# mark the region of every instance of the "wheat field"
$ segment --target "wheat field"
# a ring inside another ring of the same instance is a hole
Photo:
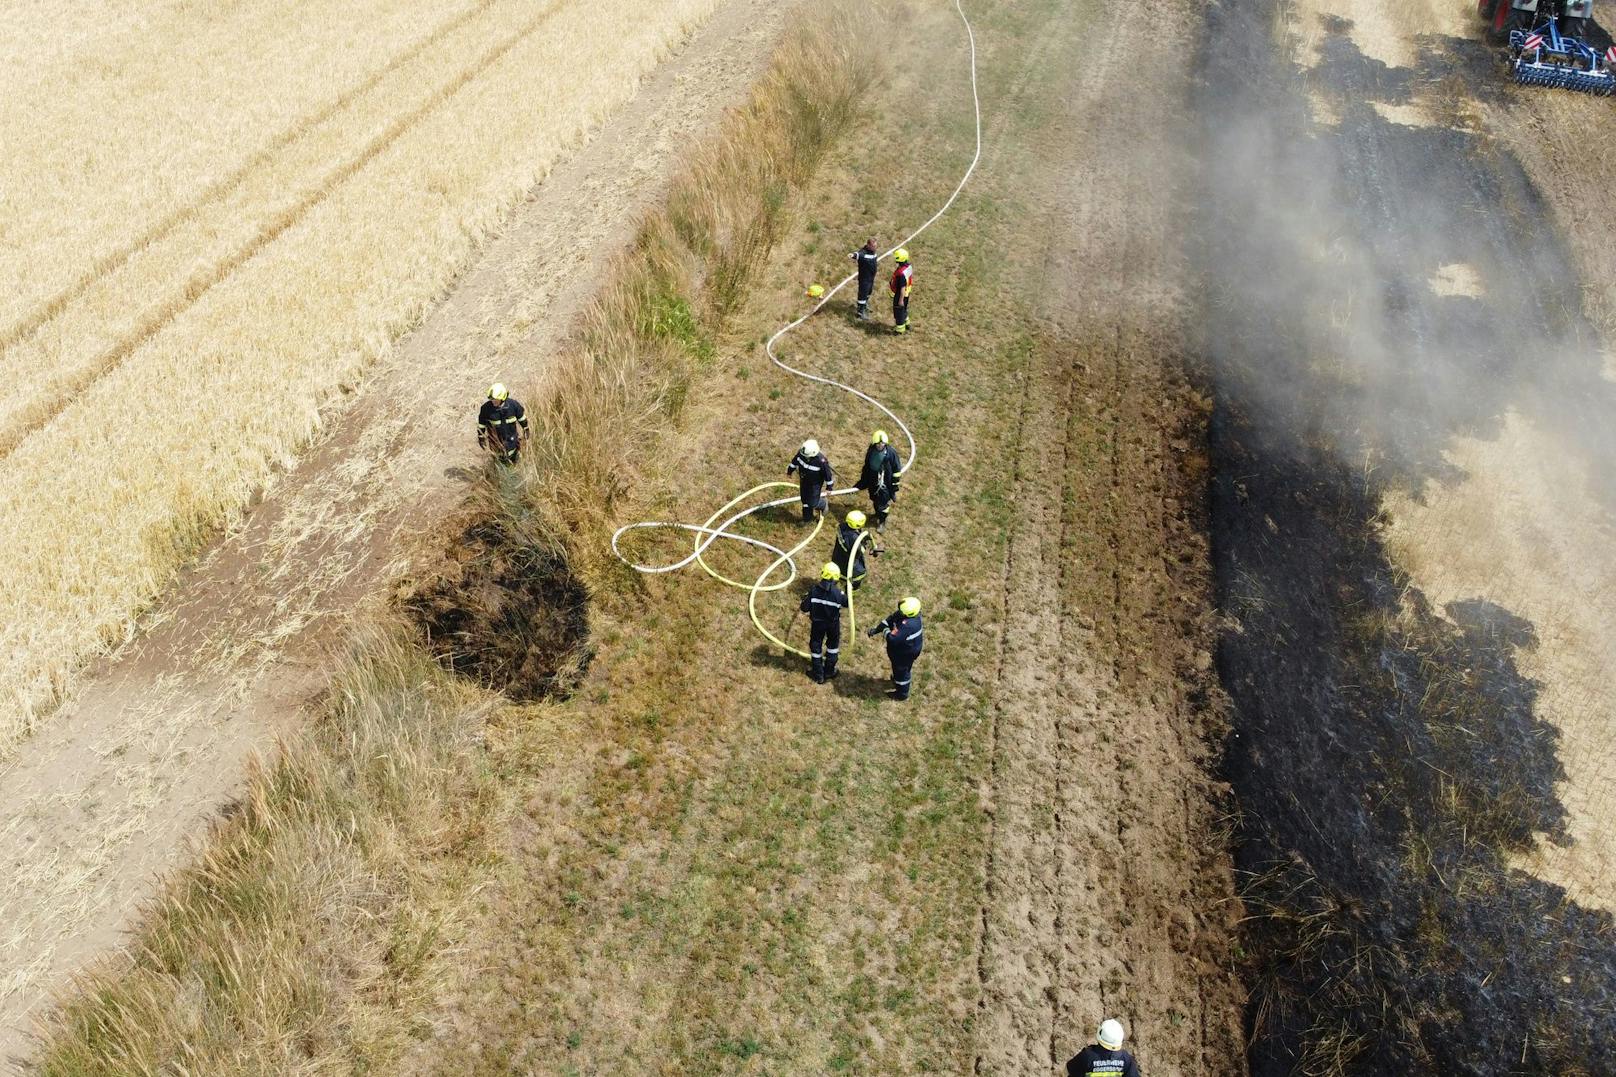
[[[190,555],[319,430],[322,407],[419,319],[509,207],[603,116],[630,97],[638,80],[716,6],[716,0],[496,0],[455,4],[377,0],[338,5],[252,0],[224,7],[181,1],[135,12],[118,5],[30,6],[0,32],[0,90],[9,106],[0,117],[0,237],[0,528],[0,756],[63,694],[86,657],[117,643]]]

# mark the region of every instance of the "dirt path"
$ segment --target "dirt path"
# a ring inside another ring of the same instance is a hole
[[[1076,66],[1049,138],[1066,159],[1042,176],[1045,248],[1031,278],[1048,331],[1025,389],[1015,462],[1017,515],[1004,568],[1004,621],[992,796],[995,807],[984,913],[982,1028],[976,1071],[997,1074],[1047,1073],[1082,1046],[1100,1015],[1115,1015],[1147,1033],[1140,1043],[1150,1072],[1188,1075],[1238,1072],[1240,991],[1226,961],[1234,908],[1231,876],[1213,834],[1216,793],[1205,775],[1218,725],[1208,706],[1211,635],[1207,551],[1196,517],[1205,462],[1190,452],[1206,416],[1188,383],[1177,333],[1186,283],[1177,267],[1173,229],[1179,132],[1139,117],[1139,101],[1171,114],[1174,95],[1187,104],[1188,85],[1143,78],[1116,50],[1097,50]],[[1154,26],[1166,49],[1189,49],[1198,14],[1177,4]],[[1075,18],[1043,41],[1054,55],[1091,28]]]
[[[505,377],[520,389],[592,290],[605,255],[626,241],[639,208],[649,204],[683,145],[743,95],[792,5],[730,0],[586,147],[545,181],[442,304],[329,419],[332,433],[269,490],[263,501],[184,578],[172,597],[146,618],[141,636],[95,671],[64,709],[0,774],[0,797],[7,805],[0,847],[0,1055],[14,1057],[25,1048],[29,1015],[88,961],[114,945],[159,876],[187,856],[188,842],[239,786],[246,762],[323,687],[330,654],[455,511],[478,461],[471,440],[472,407],[490,378]]]

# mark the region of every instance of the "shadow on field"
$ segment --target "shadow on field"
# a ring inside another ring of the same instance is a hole
[[[838,695],[851,698],[868,699],[884,699],[891,684],[890,680],[848,670],[843,668],[833,683],[834,689]]]
[[[786,654],[765,643],[760,643],[752,649],[749,655],[750,662],[757,667],[805,675],[808,668],[807,660],[794,655]]]

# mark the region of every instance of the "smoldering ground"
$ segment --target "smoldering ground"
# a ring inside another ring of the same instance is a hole
[[[1201,165],[1195,228],[1204,354],[1215,390],[1213,528],[1220,605],[1227,622],[1218,660],[1236,720],[1225,768],[1242,808],[1239,857],[1250,915],[1252,1067],[1255,1073],[1505,1073],[1559,1066],[1561,1072],[1616,1073],[1616,936],[1609,914],[1577,906],[1557,887],[1508,867],[1539,833],[1567,841],[1556,782],[1563,778],[1558,731],[1537,713],[1538,687],[1520,673],[1518,656],[1535,641],[1533,624],[1481,600],[1435,610],[1388,557],[1377,526],[1387,494],[1464,478],[1443,454],[1455,438],[1493,436],[1512,410],[1548,430],[1601,481],[1589,495],[1614,508],[1611,389],[1567,253],[1525,171],[1496,144],[1463,128],[1391,124],[1374,107],[1420,101],[1441,110],[1445,96],[1505,91],[1481,40],[1423,39],[1413,69],[1392,69],[1358,52],[1340,19],[1323,25],[1316,64],[1304,71],[1275,38],[1276,0],[1212,7],[1202,57]],[[1315,122],[1309,94],[1336,122]]]

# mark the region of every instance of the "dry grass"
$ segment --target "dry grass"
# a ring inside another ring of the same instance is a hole
[[[1616,581],[1604,556],[1610,529],[1587,470],[1553,433],[1510,411],[1494,439],[1455,438],[1447,457],[1466,477],[1463,482],[1427,485],[1418,500],[1399,494],[1388,498],[1386,534],[1390,553],[1437,609],[1475,597],[1494,602],[1532,623],[1537,644],[1516,654],[1521,671],[1539,686],[1534,710],[1561,733],[1557,752],[1568,777],[1556,790],[1565,808],[1569,842],[1543,839],[1531,853],[1517,857],[1516,865],[1562,886],[1580,904],[1610,909],[1616,901],[1616,838],[1608,822],[1616,812],[1616,744],[1611,735],[1605,686],[1616,655]]]
[[[911,705],[882,705],[883,656],[861,640],[850,648],[838,686],[807,698],[801,668],[761,648],[734,596],[697,578],[638,581],[610,562],[604,536],[655,497],[678,519],[753,476],[780,470],[809,408],[829,445],[863,445],[869,414],[771,372],[756,341],[802,305],[797,280],[822,272],[869,231],[887,232],[943,199],[969,156],[959,124],[970,98],[937,68],[958,58],[958,29],[945,5],[911,6],[888,86],[866,96],[870,60],[896,6],[846,5],[794,30],[768,78],[654,215],[541,392],[524,392],[537,428],[531,466],[499,473],[500,496],[550,521],[600,598],[590,620],[597,657],[569,703],[499,707],[481,727],[499,789],[492,850],[479,830],[439,869],[446,897],[390,872],[353,898],[375,921],[332,910],[292,937],[273,931],[267,986],[240,991],[237,976],[174,977],[163,965],[165,948],[142,945],[133,970],[108,969],[52,1029],[47,1057],[60,1073],[130,1073],[136,1056],[190,1072],[319,1071],[482,1073],[970,1072],[974,1045],[990,745],[1008,535],[1018,524],[1012,468],[972,466],[1013,455],[1029,370],[1040,320],[1024,303],[1039,257],[1006,266],[1004,251],[1034,250],[1046,216],[1018,200],[1027,171],[1065,167],[1028,137],[926,239],[926,336],[865,335],[829,311],[791,344],[835,376],[882,381],[927,447],[927,467],[913,477],[871,600],[922,592],[934,637]],[[987,86],[1029,132],[1059,84],[1034,77],[1030,8],[1010,4],[980,18],[978,32],[996,41]],[[232,967],[240,943],[205,922],[230,923],[239,900],[209,906],[190,875],[177,884],[146,937],[160,938],[177,900],[194,928],[177,942],[196,968]],[[415,902],[466,909],[451,940],[409,931],[401,988],[381,962],[387,917]],[[426,752],[465,767],[464,706],[439,685]],[[259,782],[266,815],[296,814],[307,787]],[[169,1020],[163,1002],[221,1016],[210,1026]],[[863,94],[871,123],[832,150]],[[318,882],[337,844],[311,848],[304,871]],[[424,835],[450,799],[438,798],[412,812]],[[243,857],[220,877],[253,879],[258,869]],[[452,779],[475,793],[485,779],[474,766]],[[311,740],[298,752],[333,753],[341,745]],[[768,258],[767,287],[745,294]],[[1073,940],[1104,925],[1068,924]],[[360,834],[370,802],[355,800]],[[190,1035],[211,1054],[191,1057]]]
[[[536,392],[533,501],[553,520],[565,521],[575,564],[599,585],[608,574],[610,528],[620,522],[625,492],[644,488],[647,475],[665,472],[654,449],[686,407],[694,381],[714,357],[717,334],[778,241],[787,216],[787,193],[809,179],[833,139],[847,127],[876,67],[873,49],[852,17],[820,14],[818,33],[798,33],[791,47],[782,49],[754,95],[752,106],[733,115],[723,137],[694,151],[690,169],[669,194],[666,207],[645,223],[634,249],[620,259],[610,275],[614,285],[592,306],[569,361],[552,364]],[[599,467],[600,449],[611,445],[613,467]]]
[[[420,1013],[436,991],[476,890],[500,857],[489,835],[510,820],[521,787],[498,785],[490,767],[518,765],[484,749],[488,696],[459,686],[414,646],[389,636],[360,643],[314,730],[283,748],[279,762],[255,774],[239,811],[216,830],[200,863],[178,876],[148,915],[130,959],[100,970],[49,1023],[39,1066],[44,1074],[221,1073],[403,1068],[411,1042],[429,1033]],[[654,216],[577,333],[574,361],[531,411],[547,454],[531,474],[500,472],[506,487],[486,492],[508,514],[580,512],[585,534],[603,527],[614,484],[576,478],[602,430],[634,429],[634,451],[649,454],[664,442],[727,311],[743,294],[737,269],[764,257],[778,232],[786,199],[852,117],[852,103],[867,86],[872,54],[850,32],[846,13],[795,33],[746,108],[732,115],[719,141],[694,151],[695,164],[670,195],[670,210]],[[521,766],[533,766],[547,724],[522,730]]]
[[[710,12],[714,0],[667,0],[651,9],[636,0],[556,0],[548,4],[480,4],[447,13],[415,3],[367,4],[316,30],[275,13],[287,5],[247,4],[220,16],[190,8],[194,22],[153,21],[151,32],[197,51],[175,55],[136,35],[118,53],[115,35],[89,34],[15,74],[7,101],[51,96],[59,112],[7,109],[12,124],[55,117],[27,140],[6,131],[7,249],[19,250],[0,330],[8,402],[0,418],[0,516],[9,523],[0,554],[0,753],[15,743],[88,653],[116,643],[189,555],[320,427],[320,407],[416,321],[505,211],[587,127],[620,102],[687,27]],[[129,84],[144,92],[92,122],[108,95]],[[43,181],[63,169],[61,154],[74,155],[71,185]],[[346,53],[321,34],[367,43]]]
[[[327,1067],[362,1057],[386,1071],[410,1046],[406,1031],[369,1015],[394,1011],[433,989],[428,959],[445,945],[471,896],[477,865],[490,855],[489,831],[498,791],[479,744],[485,707],[402,641],[368,640],[336,681],[321,720],[282,750],[279,761],[258,771],[233,816],[217,827],[200,862],[183,874],[151,909],[128,968],[100,978],[63,1010],[38,1067],[43,1074],[290,1073],[320,1059]]]

